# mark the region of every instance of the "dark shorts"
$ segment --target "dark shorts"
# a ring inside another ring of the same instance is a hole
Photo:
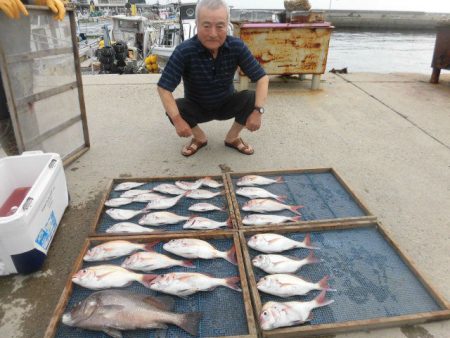
[[[240,92],[236,92],[228,98],[222,105],[212,109],[207,109],[196,103],[184,98],[176,99],[176,103],[181,116],[188,123],[191,128],[196,126],[197,124],[215,120],[226,120],[234,118],[236,122],[242,125],[245,125],[248,117],[253,111],[255,104],[255,92],[253,91],[244,90]]]

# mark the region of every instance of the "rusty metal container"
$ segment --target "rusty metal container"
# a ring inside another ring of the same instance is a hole
[[[262,66],[268,75],[313,74],[313,89],[317,89],[320,82],[320,75],[325,72],[330,38],[334,27],[328,22],[322,23],[306,23],[300,24],[278,23],[258,23],[242,24],[237,31],[239,36],[246,44],[252,53]]]
[[[441,69],[450,70],[450,21],[442,24],[438,25],[434,52],[432,63],[433,70],[432,75],[430,81],[432,83],[438,83]]]

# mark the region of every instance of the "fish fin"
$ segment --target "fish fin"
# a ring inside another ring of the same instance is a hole
[[[219,209],[221,210],[219,211],[226,211],[227,209],[227,205],[225,205]]]
[[[318,283],[319,287],[323,290],[330,291],[337,291],[337,290],[330,288],[328,284],[328,281],[330,277],[329,275],[325,275]]]
[[[313,249],[319,250],[320,248],[312,246],[311,247],[311,242],[310,233],[307,233],[305,237],[303,242],[303,246],[304,248]]]
[[[315,258],[314,251],[310,250],[309,254],[306,258],[306,262],[309,264],[318,263],[320,263],[322,260],[316,257]]]
[[[195,263],[194,265],[193,261],[189,260],[186,260],[182,261],[182,262],[181,266],[191,268],[195,268]]]
[[[140,275],[140,277],[138,281],[143,285],[148,288],[150,288],[151,282],[159,275],[155,274],[142,274],[144,275]]]
[[[150,251],[150,252],[154,251],[154,246],[155,246],[161,241],[155,241],[145,244],[144,248],[142,248],[146,251]]]
[[[237,265],[236,250],[234,243],[233,246],[227,251],[225,259],[231,263],[235,265]]]
[[[276,177],[275,181],[277,181],[274,183],[284,183],[285,182],[283,177],[281,176],[277,177]]]
[[[226,222],[227,222],[227,228],[233,229],[231,228],[233,228],[233,224],[231,218],[229,217]]]
[[[121,332],[118,330],[111,328],[104,328],[102,331],[108,335],[114,338],[121,338],[123,337]]]
[[[291,222],[296,222],[301,220],[301,215],[297,216],[295,216],[291,218]]]
[[[153,306],[161,310],[167,311],[171,311],[174,307],[175,303],[174,299],[171,297],[166,296],[156,297],[149,296],[144,298],[143,297],[143,301],[148,304]]]
[[[236,284],[240,282],[240,277],[238,276],[234,276],[236,277],[231,277],[225,278],[226,284],[225,286],[231,289],[238,291],[242,291],[242,289]]]
[[[193,214],[189,216],[189,220],[195,218],[200,216],[196,214],[195,214]]]
[[[316,307],[319,307],[328,305],[334,302],[334,300],[332,299],[327,299],[325,298],[327,290],[323,290],[314,300],[316,303],[317,304]]]
[[[100,305],[96,310],[96,314],[97,314],[104,317],[109,317],[107,316],[112,314],[110,313],[114,313],[122,310],[125,307],[122,305]]]
[[[300,216],[302,215],[300,214],[302,213],[298,212],[298,209],[305,207],[302,205],[296,205],[294,206],[290,206],[289,209],[294,213]]]
[[[287,195],[280,195],[275,198],[275,199],[280,202],[284,202],[287,198]]]
[[[192,312],[190,313],[182,314],[181,322],[177,325],[184,330],[193,336],[197,336],[198,335],[198,331],[199,323],[202,317],[202,313],[200,312]]]
[[[312,321],[313,317],[313,313],[311,311],[310,313],[305,321],[305,322],[308,321]]]

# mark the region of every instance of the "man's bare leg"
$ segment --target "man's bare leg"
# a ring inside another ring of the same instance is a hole
[[[249,155],[253,154],[254,150],[253,147],[245,143],[241,140],[239,136],[241,132],[245,127],[235,121],[228,132],[225,138],[225,144],[228,146],[232,145],[231,146],[235,148],[242,153]]]
[[[204,145],[207,141],[207,137],[203,130],[197,125],[191,129],[192,131],[193,136],[190,142],[184,146],[182,150],[182,154],[185,156],[189,156],[193,154],[199,149],[199,145]]]

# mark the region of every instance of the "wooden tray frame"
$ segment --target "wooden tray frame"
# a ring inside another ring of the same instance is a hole
[[[354,223],[343,222],[329,223],[320,225],[310,224],[299,226],[275,226],[263,228],[254,228],[249,227],[243,231],[239,231],[247,274],[254,307],[255,318],[257,323],[262,306],[250,257],[249,251],[246,244],[245,236],[261,233],[271,232],[280,234],[287,233],[300,233],[304,232],[362,228],[369,227],[376,228],[415,276],[421,283],[434,299],[444,310],[391,317],[387,317],[364,320],[358,320],[339,323],[311,325],[306,326],[283,328],[267,331],[261,330],[257,324],[261,336],[265,338],[306,337],[304,336],[334,334],[362,330],[368,330],[424,323],[432,321],[442,320],[450,318],[450,304],[427,280],[419,271],[416,266],[412,261],[405,253],[401,251],[396,241],[394,241],[392,236],[380,222],[366,220]]]
[[[256,338],[257,334],[256,323],[254,317],[251,299],[241,247],[238,233],[234,231],[213,231],[215,232],[198,231],[200,232],[178,233],[167,233],[155,235],[113,236],[108,236],[92,238],[87,238],[84,243],[80,253],[75,262],[71,272],[68,277],[67,281],[43,338],[50,338],[54,337],[60,320],[67,306],[73,291],[73,284],[70,277],[75,273],[80,270],[83,264],[83,258],[87,250],[94,244],[99,244],[108,241],[121,239],[131,241],[141,242],[156,241],[154,240],[168,241],[172,239],[181,238],[216,239],[232,239],[236,248],[237,266],[241,280],[242,293],[247,320],[248,331],[248,335],[232,336],[221,336],[221,338]]]
[[[105,208],[105,202],[108,198],[114,186],[119,183],[131,181],[136,182],[147,182],[145,183],[174,180],[174,182],[178,180],[194,180],[206,177],[210,177],[217,180],[218,179],[222,180],[223,186],[225,193],[224,195],[228,206],[228,214],[231,220],[233,228],[229,229],[219,229],[219,231],[234,231],[238,229],[238,224],[235,217],[234,204],[232,200],[228,182],[226,176],[223,174],[221,175],[184,176],[164,177],[132,178],[117,178],[111,179],[107,186],[106,190],[102,197],[98,207],[93,221],[91,224],[89,237],[98,237],[135,236],[139,234],[128,234],[100,233],[96,232]],[[200,231],[206,231],[211,232],[215,230],[180,230],[178,231],[154,232],[154,234],[173,233],[181,233],[185,234],[190,233],[197,233]]]
[[[228,190],[230,191],[233,204],[233,208],[235,212],[235,217],[237,224],[239,230],[252,229],[263,229],[270,228],[274,226],[289,226],[296,225],[319,224],[332,224],[338,222],[353,222],[363,220],[375,221],[376,217],[369,210],[363,202],[346,183],[338,173],[332,168],[312,168],[310,169],[297,169],[262,171],[238,172],[229,172],[225,173],[229,185]],[[366,215],[367,216],[329,219],[315,220],[307,221],[289,222],[281,224],[276,224],[260,226],[254,225],[247,226],[242,224],[242,219],[233,184],[233,178],[251,174],[264,176],[267,175],[276,175],[281,176],[284,174],[306,174],[308,173],[331,173],[341,185],[349,194]]]

